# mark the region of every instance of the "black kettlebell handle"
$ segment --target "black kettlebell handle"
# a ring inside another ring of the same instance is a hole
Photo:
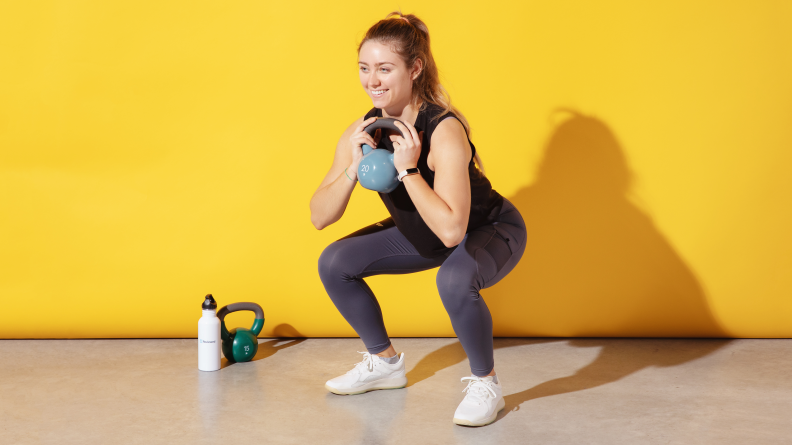
[[[397,131],[402,137],[406,137],[401,130],[393,123],[397,121],[404,125],[403,122],[394,118],[378,118],[374,122],[365,127],[366,132],[373,137],[374,137],[376,129],[387,129]]]
[[[221,322],[225,319],[223,318],[230,313],[240,311],[247,310],[254,311],[256,319],[264,319],[264,315],[263,310],[260,305],[255,303],[243,302],[228,305],[223,307],[217,312],[217,316]]]

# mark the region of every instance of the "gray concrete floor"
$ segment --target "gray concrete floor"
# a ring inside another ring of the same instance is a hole
[[[481,428],[453,425],[452,414],[463,396],[460,378],[470,374],[466,356],[456,338],[393,338],[395,348],[406,355],[408,387],[350,396],[333,395],[324,388],[324,381],[347,371],[362,358],[363,344],[359,339],[260,339],[260,348],[254,362],[226,365],[220,371],[208,373],[197,371],[197,340],[0,340],[0,444],[174,444],[183,443],[358,444],[770,444],[792,443],[792,340],[630,339],[495,339],[496,370],[504,386],[506,408],[493,424]]]

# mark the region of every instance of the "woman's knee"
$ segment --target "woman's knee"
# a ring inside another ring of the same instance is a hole
[[[326,247],[321,254],[318,261],[318,270],[320,277],[323,281],[330,279],[344,276],[348,274],[347,268],[349,263],[347,256],[348,249],[344,249],[343,242],[335,241]]]
[[[467,304],[480,298],[479,289],[475,280],[475,274],[469,274],[457,269],[441,267],[437,274],[436,281],[438,292],[446,309],[450,313],[459,310]]]

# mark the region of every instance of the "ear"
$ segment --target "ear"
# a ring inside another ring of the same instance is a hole
[[[423,64],[422,60],[419,58],[416,60],[414,64],[413,73],[411,80],[413,80],[413,81],[417,79],[421,73],[423,68]]]

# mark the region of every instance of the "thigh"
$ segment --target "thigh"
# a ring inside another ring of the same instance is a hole
[[[377,223],[367,226],[332,243],[325,249],[320,258],[320,264],[334,264],[343,269],[345,273],[356,278],[364,278],[368,276],[382,274],[403,274],[421,271],[440,266],[446,257],[442,256],[438,258],[428,259],[421,256],[415,248],[398,229],[391,217]]]
[[[525,226],[519,213],[516,208],[504,206],[504,211],[496,222],[474,229],[467,233],[463,240],[451,254],[443,267],[452,267],[459,270],[454,274],[459,281],[463,279],[462,275],[469,276],[468,281],[473,280],[478,290],[493,286],[514,269],[524,253],[526,234]]]

